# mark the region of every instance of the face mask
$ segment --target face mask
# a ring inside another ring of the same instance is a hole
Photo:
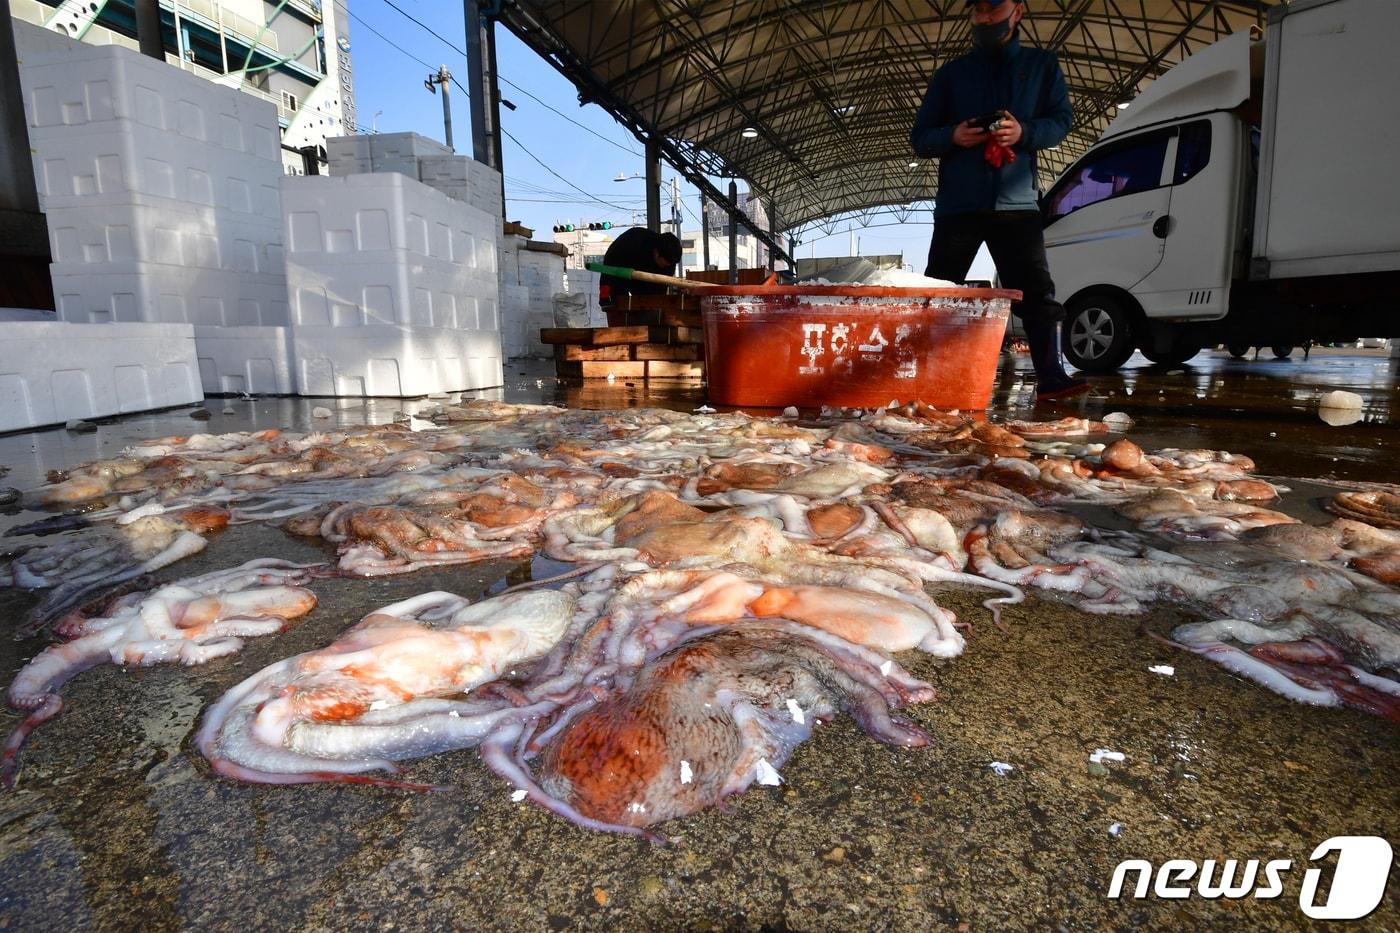
[[[1011,33],[1010,18],[999,22],[988,24],[972,24],[971,33],[973,45],[983,49],[994,49],[1000,46]]]

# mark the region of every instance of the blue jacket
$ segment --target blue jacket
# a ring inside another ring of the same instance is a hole
[[[996,50],[975,49],[937,69],[931,80],[911,132],[912,149],[922,158],[939,158],[938,190],[934,216],[989,210],[1037,210],[1036,151],[1059,144],[1068,134],[1073,115],[1065,80],[1054,52],[1022,46],[1018,35]],[[953,130],[958,123],[999,109],[1008,111],[1023,125],[1023,138],[1013,147],[1017,160],[996,170],[986,163],[981,146],[959,147],[952,143]]]

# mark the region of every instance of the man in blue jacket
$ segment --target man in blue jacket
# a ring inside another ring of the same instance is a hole
[[[933,236],[925,276],[963,282],[981,244],[986,242],[1004,287],[1021,290],[1024,296],[1011,310],[1023,321],[1037,378],[1037,399],[1052,400],[1088,392],[1088,384],[1065,373],[1060,355],[1059,328],[1065,309],[1054,299],[1054,285],[1048,268],[1036,187],[1036,151],[1059,144],[1067,135],[1073,116],[1063,75],[1054,52],[1022,46],[1017,30],[1026,10],[1023,0],[969,0],[973,51],[938,68],[930,82],[910,135],[913,148],[921,158],[939,158],[939,179]]]

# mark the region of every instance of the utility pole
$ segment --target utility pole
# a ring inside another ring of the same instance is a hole
[[[449,95],[449,87],[452,77],[446,65],[441,65],[439,70],[435,75],[431,73],[424,82],[425,87],[432,93],[437,93],[437,88],[440,84],[444,114],[445,143],[448,148],[454,150],[452,124]]]
[[[672,220],[675,234],[679,240],[681,234],[681,212],[680,189],[678,177],[673,176],[671,180]]]

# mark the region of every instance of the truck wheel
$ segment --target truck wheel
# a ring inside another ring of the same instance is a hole
[[[1247,356],[1251,347],[1249,344],[1237,343],[1226,343],[1226,350],[1233,359],[1242,359]]]
[[[1088,372],[1110,372],[1118,369],[1134,351],[1134,341],[1130,317],[1118,300],[1107,296],[1090,296],[1071,302],[1067,310],[1067,318],[1063,326],[1062,343],[1065,356],[1076,369]]]
[[[1274,345],[1271,348],[1273,354],[1276,359],[1286,359],[1290,357],[1294,349],[1293,345]]]

